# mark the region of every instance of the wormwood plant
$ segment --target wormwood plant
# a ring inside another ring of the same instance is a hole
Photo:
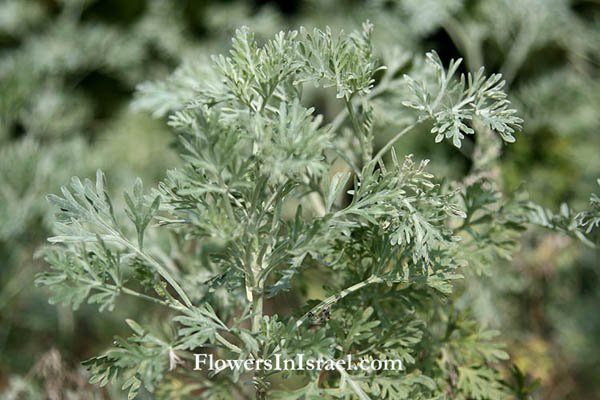
[[[499,333],[480,326],[452,301],[453,288],[466,269],[483,270],[498,257],[509,258],[524,224],[530,222],[565,230],[583,238],[599,224],[597,198],[593,210],[564,221],[517,198],[503,198],[487,175],[475,171],[463,182],[446,183],[427,172],[428,160],[416,161],[409,155],[399,159],[393,145],[418,125],[427,123],[436,143],[446,140],[460,149],[467,135],[480,134],[477,144],[483,155],[499,139],[511,143],[522,122],[507,100],[501,75],[458,74],[460,61],[452,61],[446,69],[434,51],[427,54],[425,65],[415,60],[414,66],[387,68],[376,61],[371,44],[372,25],[365,23],[362,31],[346,35],[316,29],[282,32],[259,47],[249,29],[238,30],[229,56],[214,56],[212,65],[177,72],[169,81],[143,84],[135,104],[160,114],[170,111],[169,124],[178,134],[183,167],[167,171],[165,179],[146,195],[139,179],[125,196],[126,209],[114,208],[102,171],[98,171],[94,182],[73,177],[70,186],[48,198],[58,209],[55,235],[45,257],[52,269],[38,277],[37,284],[52,286],[56,293],[50,301],[78,307],[84,302],[112,311],[119,296],[133,296],[162,306],[170,312],[166,330],[127,319],[133,336],[115,339],[113,348],[85,362],[94,384],[118,381],[131,399],[146,390],[159,399],[209,398],[306,399],[338,398],[387,399],[525,399],[530,391],[520,371],[515,368],[516,384],[503,380],[497,363],[509,357],[495,338]],[[354,359],[402,359],[405,371],[361,371],[336,367],[292,373],[294,379],[282,382],[282,371],[222,371],[209,374],[193,370],[195,354],[209,351],[222,358],[248,359],[293,358],[300,353],[308,357],[335,359],[351,354]],[[404,93],[401,100],[414,119],[379,149],[374,149],[374,98],[384,93]],[[329,124],[302,103],[303,86],[310,84],[333,89],[345,110]],[[297,307],[288,305],[284,292],[305,293],[325,282],[325,295]]]

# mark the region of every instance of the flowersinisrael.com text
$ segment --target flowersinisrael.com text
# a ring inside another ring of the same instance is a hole
[[[212,354],[194,354],[195,358],[195,363],[194,370],[201,370],[220,371],[225,369],[236,370],[294,371],[311,370],[332,370],[340,369],[370,371],[391,370],[400,371],[404,369],[402,360],[394,359],[376,359],[362,358],[357,360],[353,360],[352,356],[348,355],[344,358],[336,360],[332,359],[307,357],[303,354],[297,354],[295,358],[283,358],[281,354],[275,354],[272,358],[266,359],[215,359]]]

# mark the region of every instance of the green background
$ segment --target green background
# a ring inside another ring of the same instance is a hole
[[[165,169],[179,163],[170,147],[174,138],[164,121],[130,107],[136,85],[148,80],[163,78],[183,62],[207,63],[211,54],[226,52],[235,29],[246,24],[263,40],[280,30],[306,25],[351,31],[368,18],[375,26],[374,46],[387,61],[395,54],[418,54],[434,48],[446,64],[452,58],[463,57],[462,73],[484,66],[488,72],[502,72],[508,81],[510,97],[526,123],[515,144],[505,146],[497,170],[507,195],[523,184],[533,201],[556,211],[564,201],[577,210],[585,207],[600,175],[600,5],[599,1],[520,0],[269,1],[111,0],[0,0],[0,398],[60,398],[61,385],[85,386],[85,376],[78,363],[102,351],[116,335],[127,331],[122,317],[145,313],[136,303],[121,301],[114,312],[99,315],[94,308],[85,306],[76,312],[47,304],[48,292],[33,286],[34,275],[45,268],[38,251],[49,234],[52,216],[44,195],[54,193],[74,175],[91,177],[98,167],[106,171],[112,192],[120,194],[123,186],[139,175],[148,187],[159,181]],[[460,301],[471,308],[481,321],[501,331],[512,358],[530,379],[542,378],[534,399],[596,399],[600,397],[600,281],[598,252],[558,234],[532,229],[526,233],[513,262],[494,266],[492,276],[472,276]],[[407,137],[397,148],[398,154],[414,153],[417,159],[430,158],[433,173],[455,179],[465,175],[473,160],[450,145],[436,144],[425,128]],[[315,98],[316,109],[329,121],[340,110],[326,98]],[[380,145],[392,134],[381,127],[375,131]],[[123,395],[109,388],[100,395],[118,399]]]

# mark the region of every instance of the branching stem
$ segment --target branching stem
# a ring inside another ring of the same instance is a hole
[[[364,165],[368,164],[371,159],[372,155],[372,143],[369,142],[369,139],[360,125],[355,115],[351,98],[347,98],[349,99],[345,99],[345,103],[353,128],[355,135],[357,135],[361,145],[362,155],[362,160]]]
[[[131,243],[127,240],[121,239],[120,242],[127,247],[128,247],[135,252],[141,257],[151,264],[157,271],[173,288],[181,298],[184,303],[186,307],[190,308],[194,307],[191,301],[185,292],[177,282],[165,268],[161,265],[153,258],[149,256],[142,251],[136,246]]]
[[[408,133],[420,123],[423,121],[416,121],[411,124],[395,135],[376,155],[372,160],[378,161],[384,156],[386,152],[390,150],[395,143],[406,134]]]
[[[324,300],[301,317],[295,324],[296,328],[298,328],[308,319],[311,314],[317,313],[323,309],[335,303],[341,299],[354,292],[374,283],[379,283],[383,281],[381,278],[375,275],[371,275],[369,278],[345,289],[336,294],[329,297]]]

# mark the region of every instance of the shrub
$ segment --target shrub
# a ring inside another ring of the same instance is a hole
[[[525,398],[532,389],[518,368],[513,367],[514,382],[501,375],[501,363],[509,358],[498,338],[499,332],[486,329],[455,303],[455,284],[471,271],[484,272],[499,258],[510,258],[524,225],[532,223],[570,234],[595,247],[592,230],[598,227],[597,197],[590,211],[576,213],[565,206],[557,216],[519,196],[503,197],[489,171],[503,143],[513,143],[522,122],[508,101],[501,75],[459,74],[460,59],[445,67],[435,52],[388,68],[375,59],[371,41],[372,25],[365,23],[362,30],[347,35],[319,29],[282,32],[260,46],[247,28],[237,31],[229,56],[214,57],[212,67],[186,66],[165,82],[152,82],[140,86],[136,106],[162,114],[170,112],[169,124],[177,133],[183,167],[169,170],[163,181],[146,195],[139,179],[125,196],[126,209],[115,209],[101,170],[93,181],[74,178],[59,196],[48,196],[58,210],[55,236],[45,254],[51,270],[38,276],[37,283],[54,288],[53,301],[78,307],[84,302],[98,305],[100,311],[114,309],[118,296],[129,295],[163,306],[170,311],[165,329],[127,319],[133,336],[115,339],[114,347],[86,362],[92,382],[104,385],[117,379],[133,399],[143,387],[157,398],[236,398],[252,390],[257,398],[311,399],[330,398],[424,399],[439,398],[472,399]],[[336,359],[346,356],[403,360],[405,371],[358,372],[341,368],[297,372],[293,380],[282,382],[289,374],[255,370],[207,375],[193,370],[194,354],[209,348],[221,358],[270,359],[276,354]],[[416,161],[408,154],[400,160],[393,146],[418,125],[426,125],[436,143],[446,141],[464,151],[466,141],[476,157],[471,171],[462,181],[446,182],[427,171],[428,160]],[[345,109],[329,123],[303,104],[303,86],[312,85],[331,89]],[[400,113],[411,119],[385,144],[376,150],[374,127],[378,117],[387,122]],[[300,306],[289,306],[286,291],[311,298]],[[325,283],[320,301],[308,292],[313,281]],[[400,112],[382,104],[382,98],[404,107]]]

